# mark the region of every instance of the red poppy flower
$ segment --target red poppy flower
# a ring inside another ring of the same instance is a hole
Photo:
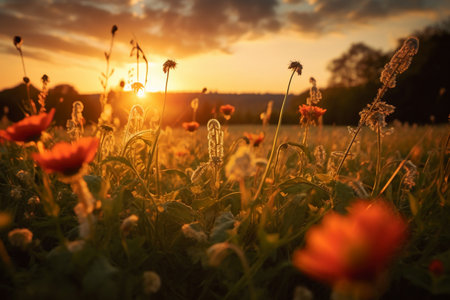
[[[192,132],[196,131],[199,127],[200,126],[198,122],[193,121],[191,122],[183,122],[182,125],[184,129],[190,132]]]
[[[16,123],[10,126],[5,130],[0,130],[0,137],[11,141],[20,142],[26,142],[35,141],[39,140],[42,132],[47,129],[51,122],[55,113],[55,109],[53,107],[49,113],[40,113],[40,114],[27,117]]]
[[[263,141],[265,137],[263,132],[262,132],[258,135],[259,134],[254,134],[245,132],[244,135],[254,147],[258,147]]]
[[[293,257],[293,264],[302,271],[317,279],[327,282],[337,288],[345,288],[362,285],[370,289],[385,269],[392,257],[406,238],[406,224],[401,217],[397,215],[389,205],[382,201],[369,202],[360,200],[353,204],[349,209],[349,214],[344,216],[333,212],[324,217],[321,224],[310,229],[306,235],[306,249],[296,250]]]
[[[229,116],[229,117],[234,113],[235,109],[235,107],[231,105],[227,104],[228,105],[224,105],[220,106],[220,110],[223,115],[225,116]]]
[[[59,142],[50,150],[45,151],[42,153],[34,153],[33,158],[46,172],[51,173],[56,172],[66,176],[72,176],[77,174],[82,168],[86,164],[90,162],[94,159],[99,143],[98,138],[92,137],[84,137],[73,143]]]
[[[326,112],[326,109],[323,109],[317,106],[303,104],[299,106],[299,111],[301,114],[301,118],[300,122],[304,124],[312,124],[317,123],[318,119]]]

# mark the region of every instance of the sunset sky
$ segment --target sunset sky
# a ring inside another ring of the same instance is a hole
[[[446,0],[131,0],[127,1],[59,0],[0,0],[0,89],[12,87],[19,83],[23,75],[21,61],[12,41],[15,35],[21,36],[25,42],[22,47],[28,75],[34,85],[39,87],[42,74],[48,74],[51,86],[63,83],[73,84],[80,93],[92,93],[101,91],[99,76],[105,69],[104,51],[108,51],[112,24],[118,26],[110,65],[116,69],[109,84],[114,88],[121,79],[134,81],[135,77],[129,78],[129,71],[136,68],[136,59],[130,56],[132,38],[137,40],[150,62],[148,91],[164,90],[163,62],[169,58],[177,61],[178,66],[171,74],[169,89],[173,91],[199,91],[206,86],[210,91],[231,92],[284,93],[290,72],[286,69],[291,60],[299,60],[304,66],[304,74],[293,83],[293,92],[297,93],[308,87],[309,76],[315,76],[319,86],[326,86],[329,76],[326,67],[330,60],[342,54],[353,43],[361,41],[375,48],[387,50],[396,47],[398,38],[405,37],[413,31],[446,19],[450,16],[450,1]]]

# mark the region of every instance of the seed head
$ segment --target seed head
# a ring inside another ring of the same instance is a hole
[[[175,69],[175,68],[177,64],[175,61],[171,60],[167,60],[163,65],[163,72],[166,73],[171,69]]]
[[[289,66],[288,69],[291,69],[295,71],[299,75],[303,74],[302,73],[303,66],[299,63],[301,62],[295,61],[291,61]]]
[[[386,64],[381,74],[380,81],[386,86],[393,89],[396,85],[396,76],[402,73],[407,70],[411,63],[413,56],[418,53],[419,45],[419,39],[416,37],[410,37],[405,40],[401,48],[394,54],[389,63]]]
[[[15,36],[13,39],[14,46],[18,49],[16,50],[20,50],[23,43],[23,41],[21,37],[19,36]]]
[[[113,25],[111,31],[112,35],[116,35],[115,34],[118,29],[117,25]]]

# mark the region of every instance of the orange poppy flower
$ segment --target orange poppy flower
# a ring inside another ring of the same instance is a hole
[[[369,202],[360,200],[354,203],[349,209],[349,214],[344,216],[333,212],[324,217],[321,224],[310,229],[306,235],[306,249],[296,250],[293,256],[293,264],[303,272],[315,278],[326,282],[338,289],[345,289],[362,286],[369,291],[374,285],[401,244],[406,240],[406,224],[401,217],[397,215],[389,205],[380,200]]]
[[[299,106],[299,111],[301,114],[301,118],[300,122],[303,124],[313,124],[317,123],[318,119],[326,112],[326,109],[323,109],[317,106],[303,104]]]
[[[49,113],[41,113],[37,115],[33,115],[25,118],[18,122],[10,126],[5,130],[0,130],[0,138],[12,141],[19,142],[25,142],[36,141],[40,138],[43,131],[47,129],[53,119],[56,109],[52,108]]]
[[[199,127],[200,126],[198,122],[193,121],[191,122],[183,122],[182,125],[184,129],[190,132],[192,132],[196,131]]]
[[[73,176],[79,173],[83,166],[93,160],[95,156],[99,143],[98,138],[92,137],[84,137],[73,143],[59,142],[50,150],[45,151],[42,153],[34,153],[33,158],[46,172],[51,173],[56,172],[66,176]]]
[[[245,132],[244,135],[254,147],[258,147],[263,141],[265,137],[263,132],[260,132],[260,134],[254,134]]]
[[[231,116],[234,112],[235,111],[235,107],[231,105],[227,104],[228,105],[224,105],[220,106],[220,110],[222,114],[226,117],[231,117]]]

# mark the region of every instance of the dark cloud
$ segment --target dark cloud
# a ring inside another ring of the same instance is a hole
[[[71,53],[79,55],[100,57],[109,43],[111,26],[116,23],[119,28],[116,37],[119,43],[128,44],[129,40],[136,37],[146,52],[173,57],[182,57],[218,49],[227,51],[234,42],[244,39],[256,38],[269,33],[275,33],[284,28],[293,28],[302,32],[320,33],[337,30],[341,27],[374,19],[414,11],[431,11],[443,6],[450,8],[449,0],[318,0],[312,1],[300,0],[124,0],[84,0],[0,0],[0,35],[2,39],[11,39],[15,35],[22,35],[26,46],[62,54]],[[118,53],[125,57],[127,53]]]
[[[374,20],[412,12],[436,12],[440,9],[450,10],[450,1],[446,0],[346,0],[316,0],[311,2],[312,9],[305,12],[301,12],[297,11],[288,13],[288,20],[297,30],[314,34],[335,31],[347,26],[369,22]]]

